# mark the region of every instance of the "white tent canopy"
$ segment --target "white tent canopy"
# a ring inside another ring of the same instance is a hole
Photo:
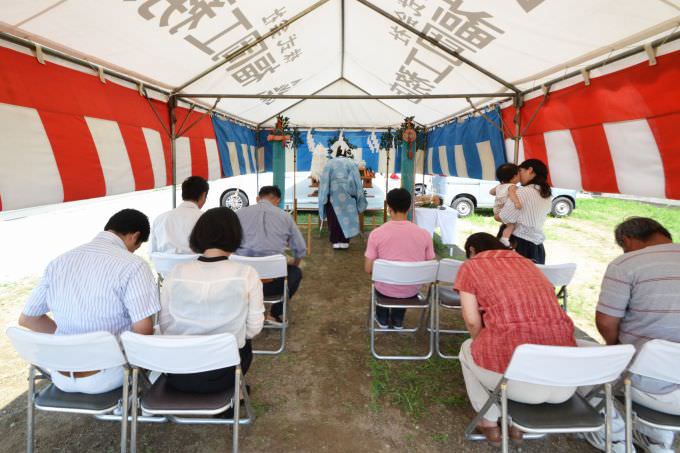
[[[194,1],[160,0],[4,0],[0,13],[0,30],[119,72],[145,83],[178,93],[262,95],[329,93],[333,94],[418,95],[474,93],[499,93],[498,100],[535,86],[632,47],[672,33],[680,22],[679,0],[604,0],[582,1],[548,0],[370,0],[260,0],[256,1],[218,0]],[[398,116],[415,115],[417,121],[428,125],[469,108],[466,99],[396,99],[339,101],[223,98],[217,109],[254,125],[269,124],[274,115],[285,111],[295,125],[366,127],[394,125]],[[424,35],[435,40],[438,46],[424,39]]]

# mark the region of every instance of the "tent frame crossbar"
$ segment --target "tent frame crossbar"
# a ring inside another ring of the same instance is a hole
[[[320,0],[305,9],[288,20],[284,21],[280,24],[249,44],[238,49],[229,54],[219,62],[198,74],[174,89],[172,94],[178,94],[187,87],[218,69],[231,61],[247,52],[254,47],[258,45],[270,37],[275,35],[303,17],[325,4],[331,0]]]
[[[150,99],[148,92],[153,92],[167,99],[172,95],[172,92],[153,84],[130,76],[122,72],[110,69],[100,66],[85,59],[79,58],[35,42],[28,39],[19,37],[0,30],[0,40],[8,42],[31,50],[35,53],[39,47],[42,53],[58,59],[96,72],[100,71],[103,75],[111,77],[120,81],[129,83],[139,87],[140,94]],[[234,115],[219,111],[218,114],[236,123],[252,128],[256,127],[256,124]],[[203,111],[208,111],[209,107],[178,96],[178,100]],[[165,131],[169,137],[170,134],[164,122],[159,120]]]
[[[415,28],[366,0],[355,0],[358,2],[422,39],[444,52],[481,73],[516,93],[522,92],[516,86],[506,81],[497,75],[470,60],[459,53],[443,45],[438,41]]]
[[[310,99],[333,100],[370,100],[393,99],[409,100],[418,99],[439,99],[470,98],[481,98],[495,96],[500,94],[488,93],[470,93],[448,94],[423,94],[419,95],[413,94],[400,95],[392,94],[370,95],[330,95],[312,94],[308,95],[298,94],[243,94],[231,93],[221,94],[199,93],[192,93],[188,94],[182,94],[183,97],[197,98],[244,99],[288,99],[303,100]],[[507,96],[507,92],[499,96]]]
[[[296,102],[279,111],[273,115],[269,117],[263,121],[259,122],[257,126],[258,128],[270,120],[275,118],[303,102],[304,102],[304,99],[301,99]],[[328,88],[340,80],[342,79],[340,77],[332,82],[326,85],[311,94],[315,95]]]
[[[583,71],[589,72],[593,70],[602,68],[608,65],[643,52],[647,52],[648,46],[643,44],[634,48],[630,49],[587,66],[583,69],[579,69],[548,81],[541,85],[533,87],[522,92],[523,96],[536,91],[543,89],[543,86],[551,86],[574,77],[581,75]],[[676,31],[668,36],[654,40],[649,44],[653,50],[663,45],[674,41],[680,38],[680,31]]]
[[[599,69],[624,59],[647,51],[647,48],[656,49],[661,46],[680,39],[680,31],[676,31],[665,37],[659,38],[653,41],[647,45],[643,44],[628,50],[601,60],[585,67],[562,75],[537,86],[527,89],[521,92],[522,97],[537,91],[541,90],[545,87],[551,87],[561,82],[581,75],[585,72],[588,73],[593,70]],[[459,111],[443,119],[430,124],[428,127],[436,127],[453,121],[468,114],[473,109],[467,108]],[[488,100],[491,104],[502,103],[512,100],[514,103],[514,98],[508,98],[506,94],[498,93],[488,98]]]
[[[211,109],[201,114],[200,117],[195,120],[185,128],[183,128],[184,124],[188,119],[191,113],[191,111],[187,113],[187,115],[181,126],[177,135],[179,137],[183,136],[190,130],[194,127],[207,116],[212,116],[212,115],[216,108],[218,103],[219,103],[220,99],[217,99],[213,105]]]

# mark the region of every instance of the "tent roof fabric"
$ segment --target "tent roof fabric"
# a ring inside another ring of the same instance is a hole
[[[0,30],[116,70],[145,83],[172,90],[187,84],[179,93],[275,95],[279,94],[354,93],[419,95],[466,93],[499,93],[498,100],[513,92],[499,80],[524,90],[607,57],[615,53],[673,33],[680,21],[680,0],[600,0],[578,3],[553,0],[370,0],[263,0],[259,1],[217,0],[196,1],[168,0],[33,0],[5,0],[0,11]],[[257,99],[222,99],[217,109],[256,124],[268,125],[277,113],[284,112],[294,124],[306,126],[366,127],[395,125],[397,117],[414,115],[419,123],[430,124],[470,107],[465,99],[413,99],[330,101],[261,98]],[[494,75],[495,79],[451,55],[441,47],[454,51]],[[421,37],[403,27],[403,23],[422,33]],[[423,35],[438,41],[439,47],[424,39]]]

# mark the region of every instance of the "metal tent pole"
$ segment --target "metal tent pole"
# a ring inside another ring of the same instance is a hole
[[[170,129],[171,151],[172,179],[172,205],[174,209],[177,206],[176,193],[177,176],[176,153],[176,136],[175,123],[176,119],[175,116],[176,98],[171,95],[168,101],[169,113]]]
[[[260,129],[259,125],[256,129],[256,138],[255,136],[256,151],[255,155],[256,159],[256,183],[257,191],[259,192],[260,187],[259,182],[259,173],[260,163],[259,144]]]
[[[261,37],[229,54],[223,60],[193,77],[173,90],[173,93],[178,93],[182,90],[236,58],[244,54],[270,37],[276,34],[329,1],[330,0],[320,0],[294,16],[290,19],[285,21],[263,35]],[[195,97],[193,96],[183,95],[186,97]]]
[[[401,20],[371,3],[365,0],[356,0],[360,3],[393,22],[446,53],[478,71],[516,93],[522,92],[517,87],[494,74],[463,56],[459,53],[454,51],[443,45],[437,40],[430,36],[405,23]],[[483,96],[486,97],[494,97],[492,96]]]
[[[515,110],[516,108],[514,119],[515,126],[514,145],[513,163],[517,165],[519,164],[519,148],[521,137],[521,115],[520,115],[522,103],[522,97],[519,95],[515,97]]]
[[[307,99],[330,100],[370,100],[391,99],[395,100],[428,99],[481,98],[514,95],[514,93],[503,93],[503,94],[483,92],[484,93],[461,93],[439,94],[405,94],[353,95],[337,95],[315,94],[306,95],[302,94],[258,94],[226,93],[222,94],[208,93],[183,93],[182,98],[217,98],[240,99],[285,99],[294,100]]]

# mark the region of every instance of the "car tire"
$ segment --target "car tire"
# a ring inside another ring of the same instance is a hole
[[[551,214],[555,217],[561,218],[569,216],[572,212],[574,208],[574,204],[569,198],[563,197],[559,197],[552,200],[552,205]]]
[[[236,189],[231,189],[226,191],[221,195],[220,200],[220,206],[227,207],[237,212],[241,208],[249,206],[249,200],[247,195],[243,191]]]
[[[457,211],[459,217],[465,217],[469,216],[473,214],[475,209],[474,202],[470,198],[464,197],[459,197],[452,201],[451,207]]]

